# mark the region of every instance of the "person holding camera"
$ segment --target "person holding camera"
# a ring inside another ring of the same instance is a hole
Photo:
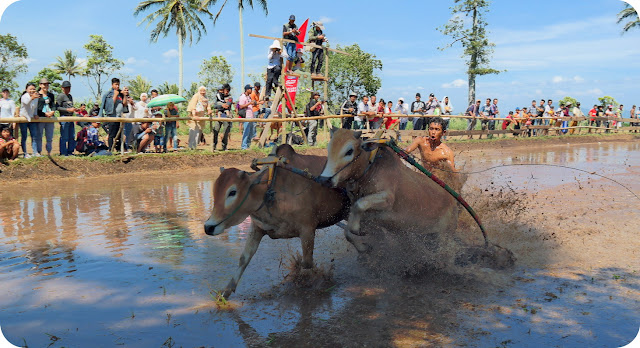
[[[120,87],[120,80],[114,77],[111,81],[111,89],[103,95],[98,117],[117,117],[117,110],[118,106],[122,106],[122,99]],[[115,141],[117,144],[117,135],[120,128],[120,124],[116,122],[109,122],[107,126],[108,130],[108,143],[109,149],[112,149]]]
[[[218,113],[219,117],[229,118],[231,113],[232,100],[229,96],[230,90],[231,88],[228,83],[225,83],[216,95],[216,98],[214,106]],[[216,151],[218,140],[218,136],[222,128],[223,135],[222,140],[222,151],[226,151],[232,124],[231,122],[225,122],[217,121],[214,122],[213,135],[213,151]]]
[[[25,90],[20,98],[21,104],[19,116],[27,118],[28,123],[19,123],[21,138],[21,144],[25,158],[29,158],[33,156],[38,157],[41,155],[38,151],[39,146],[41,149],[42,136],[39,130],[39,124],[31,121],[38,118],[36,110],[40,96],[37,91],[34,83],[30,82],[26,84]],[[32,146],[32,155],[27,154],[27,131],[30,133]]]
[[[305,116],[308,117],[320,116],[322,111],[323,103],[318,92],[313,92],[312,97],[305,109]],[[307,125],[305,132],[307,135],[307,141],[310,146],[315,146],[318,126],[318,120],[310,120],[306,121]]]
[[[39,82],[39,86],[40,99],[38,100],[37,111],[38,117],[49,118],[53,118],[56,110],[55,98],[53,93],[49,91],[50,82],[46,78],[42,78]],[[44,134],[47,140],[46,149],[49,155],[51,154],[53,141],[54,123],[39,123],[40,139]],[[39,141],[37,153],[42,153],[42,140]]]

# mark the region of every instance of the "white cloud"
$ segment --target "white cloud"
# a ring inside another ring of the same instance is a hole
[[[136,58],[132,57],[127,58],[124,62],[126,64],[135,64],[136,62]]]
[[[212,57],[213,56],[231,56],[236,54],[236,52],[231,50],[227,50],[221,51],[215,50],[210,53]]]
[[[577,75],[572,78],[566,78],[562,76],[554,76],[552,80],[552,82],[556,84],[561,83],[570,83],[568,82],[575,83],[581,83],[585,81],[585,79],[580,76]]]
[[[171,49],[161,54],[164,58],[166,63],[167,62],[170,61],[178,57],[178,50],[174,49]]]
[[[585,81],[585,79],[580,76],[574,76],[573,79],[573,81],[577,83],[581,83]]]
[[[28,65],[32,63],[36,62],[36,59],[32,58],[22,58],[17,61],[19,65],[20,64],[24,64]]]
[[[552,80],[553,83],[560,83],[566,80],[561,76],[554,76]]]
[[[325,25],[332,22],[335,22],[335,19],[329,17],[323,16],[321,16],[319,20],[321,22]]]
[[[461,88],[466,86],[467,84],[468,83],[464,80],[460,79],[456,79],[450,83],[445,83],[440,86],[443,88]]]
[[[598,88],[596,88],[588,90],[583,94],[588,95],[600,96],[604,95],[603,91]]]

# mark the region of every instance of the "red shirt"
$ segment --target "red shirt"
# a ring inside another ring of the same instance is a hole
[[[596,109],[594,108],[592,108],[589,112],[589,116],[591,117],[590,121],[594,121],[594,117],[596,117],[597,113]]]

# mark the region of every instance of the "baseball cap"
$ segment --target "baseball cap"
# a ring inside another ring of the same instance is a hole
[[[354,92],[350,92],[349,95],[349,97],[354,96],[358,97],[356,96],[358,95]]]
[[[318,95],[319,96],[320,95],[319,92],[316,91],[312,93],[313,96]]]
[[[316,22],[314,22],[315,26],[319,27],[322,30],[324,30],[324,27],[322,22],[320,21]]]
[[[295,18],[296,20],[295,15],[290,15],[289,20],[295,20]]]
[[[421,97],[421,94],[420,93],[416,93],[416,97]]]
[[[71,87],[71,85],[69,81],[64,81],[61,86],[63,88]]]
[[[518,111],[521,109],[518,107],[517,106],[515,110]]]
[[[252,89],[251,85],[247,84],[247,86],[246,84],[244,88],[246,92],[247,89]]]

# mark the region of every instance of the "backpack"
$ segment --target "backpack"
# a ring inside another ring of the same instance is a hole
[[[83,153],[87,152],[87,145],[88,139],[87,128],[85,127],[77,133],[76,140],[76,151]]]

